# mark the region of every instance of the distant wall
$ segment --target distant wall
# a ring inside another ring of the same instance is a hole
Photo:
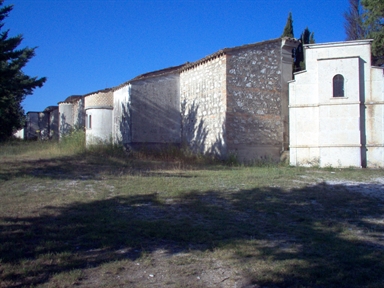
[[[84,102],[84,98],[80,98],[80,99],[74,102],[73,105],[73,124],[75,128],[82,129],[85,127],[85,115]]]
[[[58,106],[59,106],[59,136],[60,138],[65,135],[72,131],[74,125],[73,118],[74,120],[73,113],[73,103],[64,102],[60,102]]]
[[[39,112],[28,112],[26,116],[26,125],[24,129],[25,133],[25,139],[37,139],[39,135]]]
[[[51,137],[49,137],[50,132],[49,128],[50,128],[49,122],[50,118],[50,114],[48,111],[38,112],[38,127],[39,125],[38,134],[38,138],[42,140],[47,140]]]
[[[58,107],[49,112],[49,138],[57,140],[59,137],[59,114]]]

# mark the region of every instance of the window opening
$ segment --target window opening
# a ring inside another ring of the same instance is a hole
[[[340,74],[338,74],[333,77],[333,97],[344,97],[344,77]]]
[[[88,115],[87,118],[87,128],[90,129],[91,129],[92,125],[91,119],[91,115]]]

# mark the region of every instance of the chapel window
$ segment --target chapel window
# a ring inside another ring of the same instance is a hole
[[[338,74],[333,77],[333,97],[344,97],[344,77],[340,74]]]
[[[91,115],[87,115],[86,120],[87,123],[86,124],[87,129],[91,129],[92,125],[91,119]]]

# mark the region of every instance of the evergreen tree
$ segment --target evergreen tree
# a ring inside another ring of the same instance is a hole
[[[310,32],[310,31],[307,26],[302,33],[300,38],[303,44],[314,44],[315,42],[314,36],[314,32]]]
[[[35,48],[29,48],[17,49],[23,39],[22,34],[15,37],[8,37],[9,30],[1,31],[4,25],[3,21],[8,15],[13,8],[12,4],[8,6],[3,6],[4,0],[0,0],[0,141],[9,137],[18,129],[22,128],[24,113],[21,103],[27,95],[30,95],[36,87],[42,87],[47,78],[43,78],[31,77],[24,74],[22,69],[35,54]]]
[[[360,4],[360,0],[349,0],[350,7],[349,10],[344,13],[345,22],[344,27],[347,35],[346,40],[355,40],[362,39],[366,38],[366,35],[365,30],[363,26],[363,21],[362,8]]]
[[[313,31],[310,35],[309,42],[309,44],[314,44],[315,42],[314,33]]]
[[[286,24],[284,28],[283,33],[281,37],[288,37],[292,38],[294,37],[293,24],[292,16],[291,11],[288,16]]]
[[[361,4],[363,5],[365,11],[364,16],[364,26],[367,32],[367,38],[370,38],[374,39],[372,45],[373,65],[384,65],[384,0],[362,0]]]
[[[295,72],[306,69],[305,68],[305,57],[303,49],[303,45],[306,44],[314,44],[315,42],[314,36],[314,32],[310,32],[310,31],[307,26],[302,33],[300,39],[300,43],[296,49],[295,52],[294,66],[294,70]]]

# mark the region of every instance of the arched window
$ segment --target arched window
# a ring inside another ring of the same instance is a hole
[[[333,97],[344,97],[344,77],[340,74],[338,74],[333,77]]]

